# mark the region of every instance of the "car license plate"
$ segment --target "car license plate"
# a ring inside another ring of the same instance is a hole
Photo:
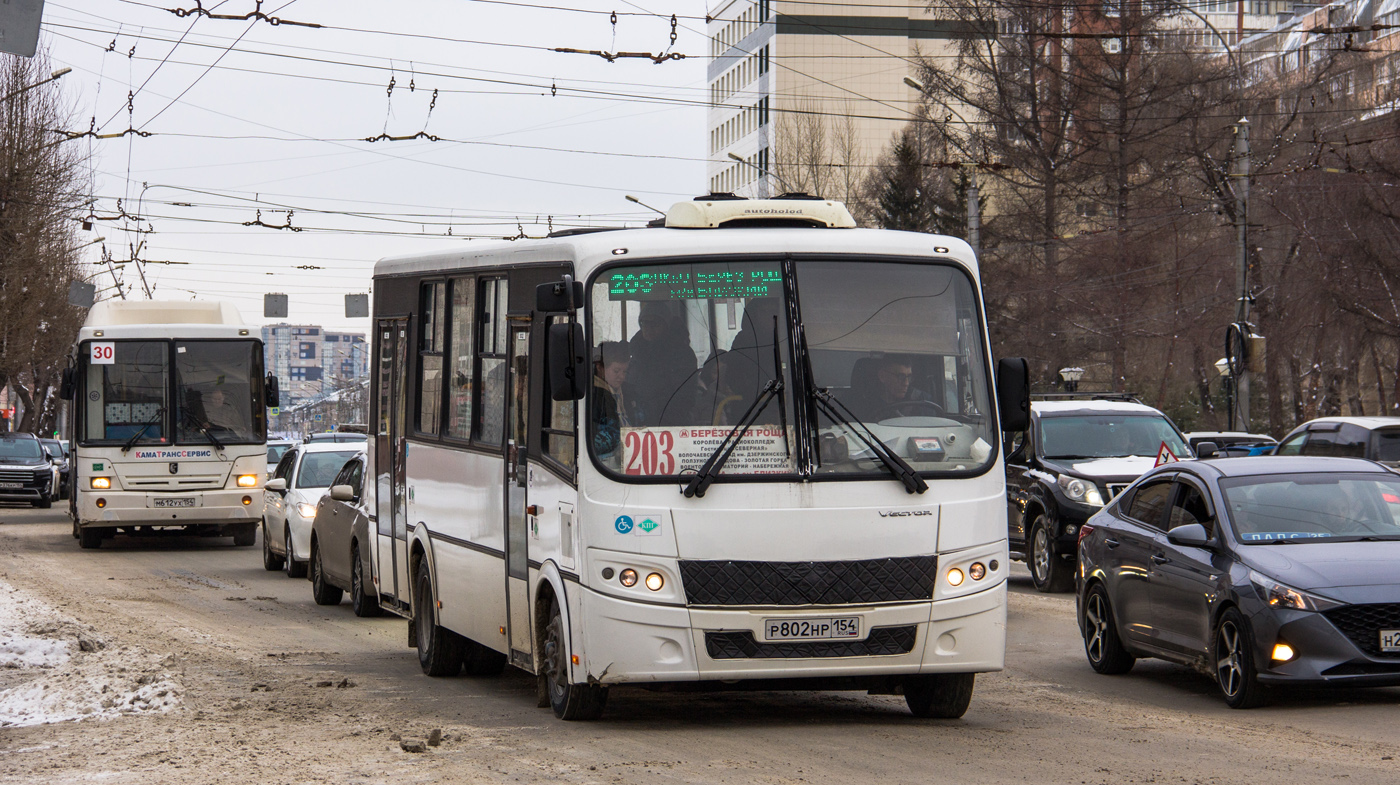
[[[797,619],[764,619],[764,639],[770,641],[789,641],[835,639],[855,639],[860,637],[860,617],[855,616]]]
[[[160,508],[191,508],[195,506],[195,498],[191,497],[175,497],[173,498],[157,498],[153,500],[153,507]]]
[[[20,489],[24,488],[23,483],[15,482],[0,482],[0,489]]]
[[[1400,653],[1400,629],[1383,630],[1379,630],[1380,642],[1380,649],[1382,652],[1395,653]]]

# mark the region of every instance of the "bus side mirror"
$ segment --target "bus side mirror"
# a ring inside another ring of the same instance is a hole
[[[1024,358],[1004,358],[998,362],[996,380],[998,407],[1001,429],[1008,432],[1018,432],[1028,430],[1030,423],[1030,397],[1028,363]]]
[[[588,367],[585,344],[582,327],[574,322],[548,324],[547,345],[548,375],[552,401],[578,400],[583,398],[588,378]]]
[[[535,310],[542,313],[561,313],[568,312],[581,306],[583,302],[584,294],[583,284],[577,281],[565,280],[551,283],[541,284],[536,287],[536,303]]]
[[[61,375],[61,380],[59,392],[59,399],[72,401],[75,393],[75,371],[73,367],[69,366],[64,368]]]
[[[268,374],[265,380],[265,389],[267,405],[270,408],[275,408],[280,406],[280,395],[278,381],[276,375]]]

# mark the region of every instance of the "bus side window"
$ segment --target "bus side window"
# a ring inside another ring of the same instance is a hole
[[[573,400],[563,401],[551,401],[549,393],[550,383],[547,377],[543,386],[536,388],[543,391],[541,405],[543,409],[541,442],[544,454],[572,475],[576,468],[576,410],[577,402]],[[567,316],[557,315],[550,317],[550,324],[565,323],[569,320]],[[545,363],[547,375],[549,362]]]
[[[503,421],[508,369],[507,365],[508,341],[506,313],[508,285],[506,279],[486,279],[482,284],[480,310],[480,376],[481,396],[477,411],[477,440],[485,444],[498,447],[502,444],[504,425]]]
[[[442,378],[445,323],[445,281],[423,283],[421,288],[420,311],[421,336],[419,345],[418,424],[417,430],[423,434],[436,435],[439,429],[442,394]]]
[[[475,390],[475,352],[473,344],[473,327],[475,323],[476,282],[474,278],[454,278],[451,284],[450,335],[447,350],[451,359],[447,372],[448,397],[445,436],[466,440],[471,437],[473,397]]]

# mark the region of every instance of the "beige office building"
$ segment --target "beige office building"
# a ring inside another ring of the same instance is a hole
[[[867,169],[913,116],[919,95],[902,80],[917,71],[913,61],[917,51],[936,56],[951,47],[957,23],[936,19],[922,1],[896,5],[848,0],[839,4],[780,0],[729,0],[710,13],[708,182],[709,190],[762,198],[788,189],[761,172],[775,173],[797,190],[820,190],[823,197],[846,198],[846,187]],[[817,159],[826,167],[809,166]]]

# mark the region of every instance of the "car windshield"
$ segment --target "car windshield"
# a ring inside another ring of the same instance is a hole
[[[36,460],[44,457],[43,449],[37,440],[5,438],[0,440],[0,461],[9,460]]]
[[[342,452],[310,452],[303,456],[296,480],[296,488],[328,488],[336,476],[348,461],[357,455],[357,451],[344,451]]]
[[[994,455],[984,346],[973,283],[964,271],[947,264],[816,260],[791,263],[791,283],[780,260],[641,265],[610,268],[593,282],[591,297],[593,382],[590,387],[589,445],[600,464],[623,475],[648,476],[690,473],[700,468],[735,426],[749,418],[752,424],[720,472],[725,475],[796,474],[799,433],[812,450],[812,473],[879,476],[889,471],[867,442],[876,441],[921,474],[983,469]],[[788,327],[789,291],[798,291],[805,345],[793,346]],[[805,396],[831,396],[846,422],[835,421]],[[810,363],[809,389],[795,390],[794,357]],[[765,395],[773,383],[782,389]]]
[[[1360,538],[1400,538],[1400,476],[1328,474],[1272,475],[1221,480],[1220,485],[1237,539],[1244,544],[1264,544],[1296,539],[1319,540],[1354,540]]]
[[[1400,429],[1377,430],[1376,460],[1391,463],[1400,462]]]
[[[1191,459],[1193,455],[1189,447],[1169,421],[1159,414],[1093,414],[1089,415],[1041,415],[1040,430],[1044,457],[1051,459],[1084,459],[1137,456],[1156,457],[1164,443],[1177,459]]]
[[[60,444],[56,442],[42,442],[45,451],[52,457],[56,459],[62,459],[64,456],[63,450]]]
[[[177,397],[177,436],[180,443],[211,443],[210,436],[219,443],[257,443],[265,441],[265,411],[261,398],[261,375],[262,353],[256,341],[177,341],[175,349]]]

